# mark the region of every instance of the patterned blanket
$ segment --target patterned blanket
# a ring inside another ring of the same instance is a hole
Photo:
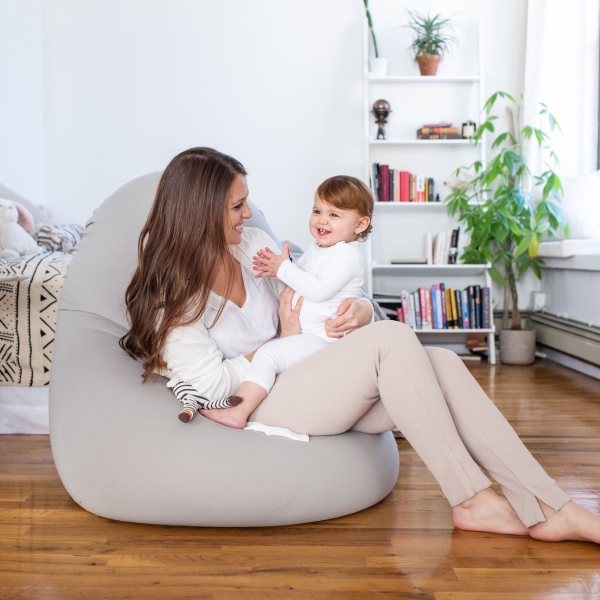
[[[39,386],[49,385],[53,345],[56,326],[58,304],[66,271],[72,256],[61,252],[50,252],[20,259],[0,260],[0,385]]]

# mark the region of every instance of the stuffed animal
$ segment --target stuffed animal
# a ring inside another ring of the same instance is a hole
[[[33,218],[27,209],[20,204],[9,200],[0,198],[0,258],[17,258],[21,256],[25,256],[38,254],[44,251],[29,234],[34,228],[34,223]]]
[[[167,387],[172,389],[174,394],[183,406],[178,418],[182,422],[187,423],[191,420],[199,409],[220,409],[232,407],[239,405],[243,399],[238,396],[230,396],[226,398],[214,400],[209,400],[201,395],[189,384],[183,381],[178,377],[174,377],[167,383]]]

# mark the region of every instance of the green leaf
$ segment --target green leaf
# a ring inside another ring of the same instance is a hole
[[[542,274],[539,266],[537,262],[533,261],[531,263],[531,267],[535,274],[538,279],[541,280],[542,278]]]
[[[491,279],[499,285],[503,287],[507,284],[504,277],[501,273],[496,267],[492,266],[489,270],[489,272]]]
[[[529,257],[533,259],[537,256],[539,245],[538,237],[534,234],[531,238],[528,249],[528,253]]]
[[[530,242],[531,236],[529,235],[525,235],[521,240],[516,249],[514,256],[517,257],[524,253],[524,252],[528,250]]]
[[[494,93],[486,102],[484,105],[483,110],[488,114],[489,114],[498,96],[498,93]]]
[[[549,222],[545,222],[540,224],[536,227],[536,232],[540,234],[542,234],[546,232],[550,227],[550,223]]]
[[[494,149],[500,145],[501,143],[505,141],[508,136],[508,132],[503,132],[505,133],[500,134],[493,143],[491,147]]]

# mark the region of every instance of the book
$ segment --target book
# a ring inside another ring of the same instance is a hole
[[[389,165],[380,165],[379,169],[380,171],[380,180],[381,184],[380,193],[380,201],[386,202],[390,202],[390,190],[389,169]]]
[[[457,314],[457,325],[459,329],[464,329],[464,323],[462,311],[462,305],[461,294],[460,290],[454,290],[454,292]]]
[[[416,292],[411,292],[411,312],[414,308],[415,321],[417,330],[422,328],[421,308],[420,307],[419,294]]]
[[[418,202],[425,202],[425,179],[423,175],[417,174],[416,177],[416,185],[415,194],[416,192],[415,201]]]
[[[440,122],[438,123],[427,123],[422,126],[423,127],[431,128],[442,127],[451,127],[453,123],[449,122]]]
[[[410,189],[409,191],[410,183],[410,173],[407,171],[400,171],[400,202],[408,202],[410,198]]]
[[[433,249],[432,234],[428,232],[425,236],[426,252],[426,262],[429,266],[433,264]]]
[[[398,169],[394,169],[394,181],[393,190],[394,190],[392,198],[393,202],[400,202],[400,173],[401,173]]]
[[[373,163],[372,168],[372,190],[375,201],[379,201],[380,199],[379,171],[379,163]]]
[[[409,296],[408,292],[403,290],[401,293],[402,304],[403,314],[403,322],[407,324],[412,326],[411,319],[409,300]]]
[[[453,289],[451,287],[450,292],[450,300],[452,312],[452,319],[453,329],[459,329],[458,315],[456,303],[456,297]]]
[[[417,316],[417,308],[415,304],[415,296],[414,291],[411,295],[410,293],[408,299],[409,307],[411,326],[416,329],[418,323]]]
[[[394,169],[389,168],[389,186],[390,190],[389,195],[389,200],[393,202],[394,190]]]
[[[401,306],[397,308],[397,320],[402,323],[405,323],[405,319],[403,306]]]
[[[472,330],[477,328],[476,318],[475,301],[475,286],[468,286],[469,308],[469,317]]]
[[[426,264],[426,259],[424,258],[412,258],[409,257],[405,258],[394,258],[390,259],[390,264]]]
[[[421,134],[417,133],[417,139],[426,140],[432,140],[437,139],[435,140],[454,139],[463,139],[461,134]]]
[[[447,258],[447,264],[457,264],[458,245],[458,241],[460,229],[461,228],[453,229],[451,234]]]
[[[436,329],[444,329],[443,312],[442,305],[445,299],[441,292],[441,284],[436,284],[434,287],[434,294],[436,299],[437,319],[437,325]]]
[[[453,329],[453,316],[451,303],[450,298],[450,288],[445,288],[445,299],[447,314],[447,329]]]
[[[445,264],[446,260],[446,248],[447,236],[446,232],[442,231],[437,234],[433,251],[433,264]]]
[[[466,289],[461,291],[461,301],[463,317],[463,328],[467,329],[471,328],[471,324],[469,315],[469,311],[468,290]]]
[[[448,329],[447,314],[447,306],[446,299],[445,284],[441,282],[440,287],[441,296],[442,312],[442,323],[444,329]]]
[[[430,329],[428,318],[427,303],[426,292],[425,288],[422,287],[418,288],[420,308],[421,315],[422,329],[427,330],[425,329]]]
[[[475,321],[477,330],[482,328],[482,323],[481,300],[481,286],[475,284],[474,288],[475,306]]]
[[[490,300],[490,288],[486,286],[481,289],[482,315],[482,328],[486,329],[491,328],[491,323]]]
[[[460,133],[459,129],[455,127],[432,127],[424,126],[416,131],[417,133],[424,134],[446,134],[459,135]]]
[[[428,182],[427,199],[428,202],[434,202],[435,199],[434,194],[434,179],[432,178],[428,178]]]
[[[432,287],[429,291],[431,294],[431,298],[432,320],[432,329],[439,329],[438,312],[438,300],[436,292],[435,287]]]
[[[434,329],[433,322],[434,324],[433,317],[433,306],[431,290],[429,289],[425,289],[426,306],[428,321],[429,326],[428,329]]]

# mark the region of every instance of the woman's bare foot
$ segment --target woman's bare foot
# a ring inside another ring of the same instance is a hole
[[[203,416],[218,423],[234,428],[241,429],[245,427],[248,417],[248,412],[244,402],[234,407],[222,409],[214,409],[206,410],[204,409],[199,411]]]
[[[498,494],[490,488],[486,488],[464,502],[452,508],[453,521],[456,527],[465,530],[517,535],[529,535],[530,531],[525,527],[508,501],[504,496]]]
[[[540,501],[540,505],[547,520],[530,527],[529,532],[534,539],[545,541],[552,541],[575,540],[592,542],[600,544],[600,518],[587,510],[571,501],[557,511]]]

